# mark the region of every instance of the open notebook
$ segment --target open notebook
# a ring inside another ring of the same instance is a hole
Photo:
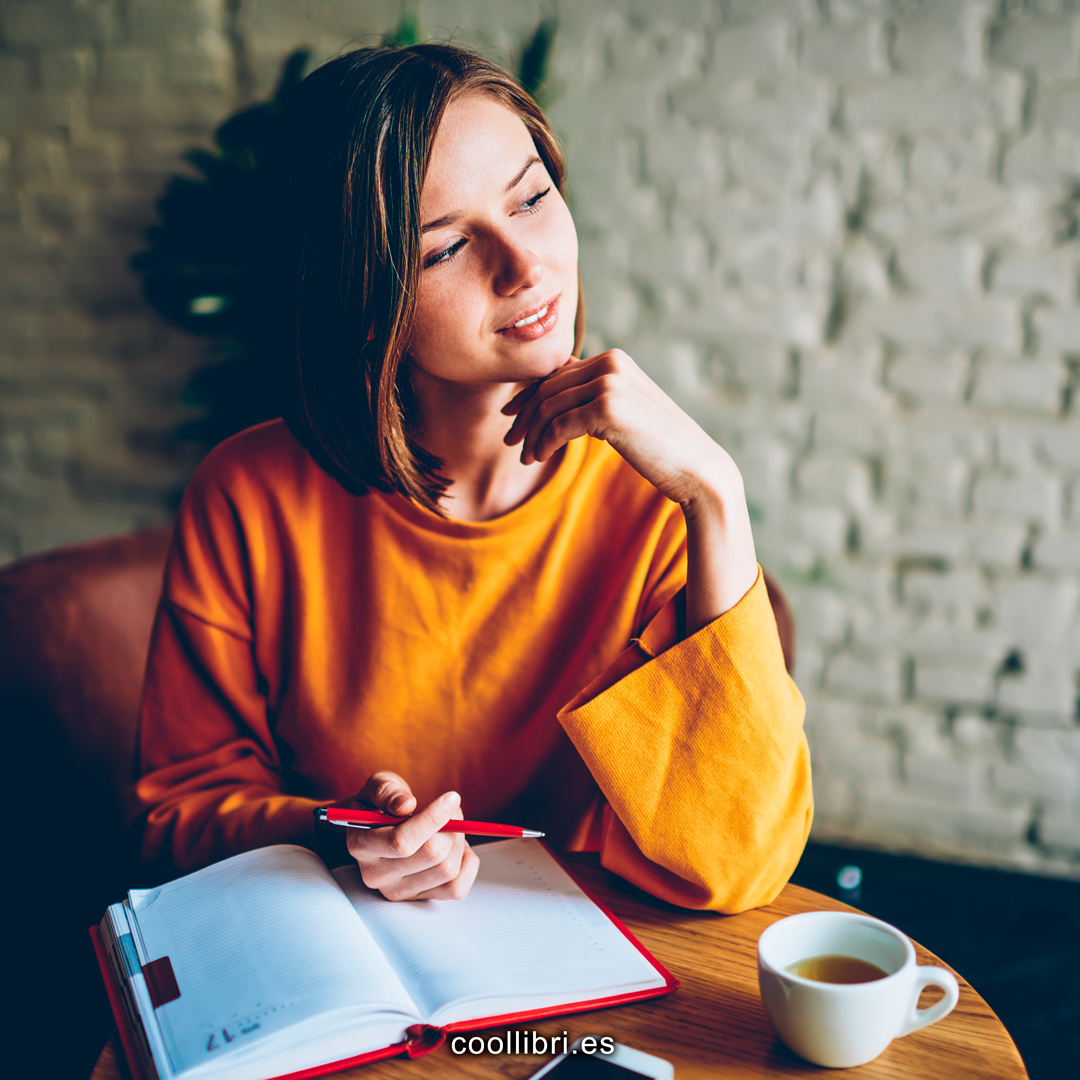
[[[389,902],[364,887],[355,866],[330,870],[306,848],[281,844],[242,854],[154,889],[132,891],[125,902],[111,905],[100,927],[91,930],[126,1053],[135,1078],[224,1077],[235,1080],[317,1075],[404,1051],[413,1056],[438,1046],[447,1031],[472,1030],[646,998],[669,992],[678,985],[613,916],[588,895],[539,841],[511,840],[476,847],[482,865],[470,895],[463,901]]]

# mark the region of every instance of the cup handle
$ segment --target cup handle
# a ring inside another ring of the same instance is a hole
[[[909,1015],[900,1033],[901,1037],[936,1022],[950,1013],[957,1004],[959,996],[959,987],[956,979],[951,972],[937,966],[919,966],[916,970],[916,975]],[[918,1009],[918,1001],[922,990],[929,986],[938,986],[946,993],[942,1000],[927,1008]]]

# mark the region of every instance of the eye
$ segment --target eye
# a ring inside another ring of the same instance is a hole
[[[517,209],[516,213],[536,213],[541,207],[542,201],[551,191],[550,184],[546,189],[533,196],[521,204]]]
[[[466,242],[464,239],[460,239],[447,247],[427,257],[424,261],[424,267],[429,268],[452,261],[453,259],[464,246]]]

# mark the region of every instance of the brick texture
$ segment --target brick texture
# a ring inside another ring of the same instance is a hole
[[[549,112],[566,145],[590,321],[587,347],[623,346],[730,451],[744,472],[761,559],[788,589],[799,619],[798,681],[807,698],[818,807],[815,836],[1080,877],[1080,142],[1080,17],[1073,4],[775,0],[582,0],[561,6]],[[185,415],[178,393],[207,347],[165,327],[143,303],[126,265],[184,146],[206,142],[215,124],[241,104],[270,92],[283,56],[305,43],[320,57],[376,39],[398,20],[397,1],[7,0],[0,8],[0,561],[70,540],[169,521],[171,501],[194,465],[165,435]],[[477,0],[421,0],[424,27],[509,62],[549,5]]]

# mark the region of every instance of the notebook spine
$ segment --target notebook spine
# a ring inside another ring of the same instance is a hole
[[[141,1025],[141,1019],[134,1021],[131,1015],[129,1003],[119,985],[113,961],[109,955],[99,927],[93,925],[89,930],[92,945],[103,979],[110,1007],[114,1017],[123,1053],[133,1080],[158,1080],[157,1073],[153,1066],[152,1059],[148,1062],[146,1048],[140,1044],[134,1025],[135,1021]]]

